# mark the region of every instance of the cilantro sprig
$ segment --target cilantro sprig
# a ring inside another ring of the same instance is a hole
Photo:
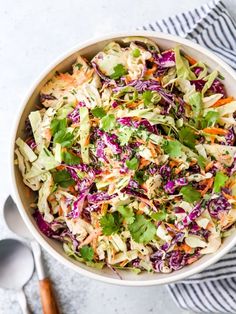
[[[111,114],[104,116],[101,120],[101,129],[105,131],[109,131],[113,129],[114,129],[114,128],[116,124],[116,119],[114,115],[112,114]]]
[[[91,110],[92,115],[95,117],[100,118],[104,118],[102,117],[106,116],[106,113],[104,109],[100,107],[95,107],[95,108]]]
[[[113,69],[114,72],[110,75],[110,78],[116,80],[120,78],[124,75],[127,74],[127,70],[125,69],[124,65],[120,64],[117,64]]]
[[[134,222],[128,226],[128,228],[134,241],[139,243],[143,243],[145,244],[153,240],[155,236],[156,232],[156,227],[150,220],[146,218],[142,215],[136,215],[135,218]]]
[[[213,190],[215,193],[219,193],[222,187],[224,187],[226,182],[229,178],[229,177],[222,172],[217,172],[215,177],[214,180]]]
[[[71,177],[69,173],[65,170],[61,170],[61,171],[54,172],[52,173],[54,182],[60,186],[64,188],[66,188],[70,186],[75,184],[75,182]]]
[[[93,248],[87,245],[84,245],[84,246],[80,248],[80,253],[82,258],[86,261],[92,261],[94,257],[94,252]]]
[[[139,165],[139,160],[135,157],[134,157],[130,160],[126,160],[126,166],[129,168],[127,169],[133,170],[137,170]]]
[[[81,163],[81,159],[78,156],[71,153],[67,151],[64,151],[62,154],[62,159],[66,164],[70,165],[74,165],[79,164]]]
[[[134,213],[132,209],[133,208],[131,208],[127,206],[118,206],[117,210],[118,210],[123,217],[125,222],[128,224],[129,224],[133,223],[135,218],[134,217]]]
[[[101,217],[100,222],[101,228],[102,226],[102,231],[104,235],[111,235],[118,232],[120,230],[122,221],[122,218],[118,212],[113,212],[115,213],[108,213]]]
[[[170,140],[172,141],[165,141],[164,145],[162,147],[165,153],[169,155],[169,156],[175,158],[173,157],[177,157],[181,156],[181,143],[177,142],[179,141],[174,141]]]
[[[189,185],[185,186],[180,189],[180,192],[183,196],[184,201],[191,203],[192,203],[201,199],[201,193],[196,190],[193,186]]]
[[[196,143],[197,137],[194,131],[191,127],[185,126],[186,127],[182,127],[179,132],[179,139],[182,143],[190,148],[194,148]]]
[[[61,144],[62,147],[69,147],[72,145],[74,137],[72,133],[68,131],[67,130],[67,120],[66,118],[62,119],[56,119],[56,118],[51,121],[51,123],[50,127],[53,137],[53,142]]]

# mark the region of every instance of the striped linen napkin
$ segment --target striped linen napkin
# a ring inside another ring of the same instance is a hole
[[[220,57],[236,70],[236,24],[224,4],[221,0],[215,0],[211,2],[193,10],[143,26],[144,30],[160,31],[177,35],[187,38],[199,44],[208,48]],[[215,313],[236,313],[236,247],[218,262],[204,271],[185,280],[176,284],[170,284],[168,287],[169,292],[178,306],[186,310],[191,310],[196,312]]]

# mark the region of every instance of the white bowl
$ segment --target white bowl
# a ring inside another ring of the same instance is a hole
[[[119,41],[122,38],[129,36],[145,36],[157,42],[161,49],[168,49],[180,45],[186,53],[196,59],[204,62],[208,65],[210,69],[218,69],[225,78],[225,84],[228,94],[236,97],[236,73],[225,63],[211,52],[197,44],[185,39],[178,37],[156,32],[152,32],[138,31],[138,32],[114,34],[91,40],[77,46],[62,56],[51,65],[44,71],[33,85],[23,103],[21,111],[18,118],[12,138],[11,167],[12,184],[14,189],[14,197],[24,221],[35,238],[51,255],[61,262],[77,272],[83,275],[109,283],[131,286],[147,286],[171,283],[185,278],[200,272],[204,269],[217,261],[231,249],[236,243],[236,232],[224,240],[222,245],[218,251],[213,254],[207,255],[196,262],[170,274],[161,274],[159,273],[151,274],[144,272],[138,275],[128,271],[119,271],[123,279],[122,281],[112,272],[108,269],[99,270],[91,268],[70,258],[64,253],[61,243],[46,237],[39,230],[31,214],[29,205],[32,200],[33,194],[28,197],[27,188],[24,184],[18,168],[14,166],[14,157],[15,139],[19,136],[23,136],[24,132],[24,121],[30,112],[39,101],[39,92],[42,87],[53,75],[57,71],[65,71],[69,69],[73,62],[75,62],[78,53],[89,58],[93,56],[109,42],[113,40]]]

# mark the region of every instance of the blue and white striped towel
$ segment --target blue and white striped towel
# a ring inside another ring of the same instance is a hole
[[[236,24],[222,1],[215,0],[194,10],[148,24],[143,27],[144,30],[160,31],[177,35],[187,38],[197,43],[210,49],[230,65],[236,70]],[[214,313],[236,313],[236,248],[235,248],[218,262],[204,271],[186,280],[176,284],[172,284],[168,286],[169,292],[179,307],[197,312]]]

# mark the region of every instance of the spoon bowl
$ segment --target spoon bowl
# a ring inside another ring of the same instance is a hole
[[[34,270],[34,262],[32,254],[30,249],[26,245],[19,241],[14,239],[5,239],[0,241],[0,287],[5,288],[19,290],[28,282],[32,275]]]
[[[15,239],[5,239],[0,241],[0,287],[2,288],[15,290],[17,293],[18,301],[23,313],[24,314],[30,314],[27,304],[26,299],[23,288],[25,284],[29,281],[32,276],[34,269],[34,262],[32,254],[30,250],[27,245]]]
[[[10,195],[9,195],[6,201],[5,202],[3,210],[3,215],[8,228],[14,233],[21,237],[29,239],[33,239],[32,235],[31,234],[25,224],[21,216],[15,203]]]

